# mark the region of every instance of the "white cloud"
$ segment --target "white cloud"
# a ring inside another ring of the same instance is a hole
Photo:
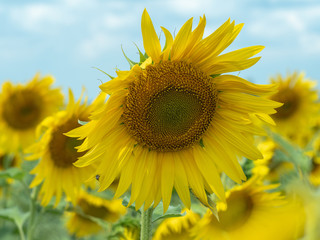
[[[293,34],[298,36],[298,34],[306,33],[309,30],[310,26],[320,21],[320,5],[315,7],[306,7],[302,8],[296,7],[290,9],[286,9],[266,10],[259,9],[253,14],[256,16],[262,16],[260,17],[255,17],[256,21],[250,24],[250,28],[249,30],[253,35],[265,37],[270,38],[285,36],[289,34]]]
[[[301,49],[304,54],[307,55],[315,55],[319,56],[320,52],[320,33],[316,34],[317,33],[313,33],[309,34],[300,36],[299,41],[302,47]]]
[[[237,10],[237,4],[238,2],[234,0],[227,0],[223,1],[215,0],[200,0],[196,1],[192,0],[167,0],[162,2],[165,6],[164,10],[167,11],[172,11],[180,15],[191,17],[192,16],[196,16],[196,14],[200,16],[204,13],[206,13],[206,15],[210,15],[215,17],[223,15],[234,12]]]
[[[127,15],[122,15],[111,13],[109,13],[102,17],[102,24],[109,29],[117,29],[131,26],[131,25],[135,23],[131,20],[135,18],[135,16],[133,16],[129,13],[125,14]]]
[[[117,46],[117,48],[119,43],[118,39],[113,36],[109,34],[101,33],[96,33],[96,34],[91,36],[91,37],[84,40],[79,44],[77,48],[77,52],[80,53],[81,57],[84,57],[93,59],[105,54],[106,51],[113,49]]]
[[[66,8],[61,7],[58,5],[39,3],[34,4],[30,4],[22,6],[17,6],[11,9],[10,16],[14,21],[25,29],[30,31],[39,32],[48,32],[53,31],[53,27],[59,27],[63,25],[68,25],[72,23],[73,19],[71,15]]]

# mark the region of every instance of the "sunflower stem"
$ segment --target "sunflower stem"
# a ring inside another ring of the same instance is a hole
[[[20,238],[20,240],[25,240],[25,237],[22,226],[18,224],[17,225],[18,229]]]
[[[39,186],[38,186],[33,189],[30,200],[30,216],[28,224],[28,227],[27,240],[32,240],[33,236],[33,231],[34,233],[35,226],[36,210],[36,203],[38,195],[40,188]]]
[[[149,240],[151,239],[152,227],[152,218],[153,208],[151,207],[145,211],[142,208],[141,215],[141,226],[140,239],[143,240]]]

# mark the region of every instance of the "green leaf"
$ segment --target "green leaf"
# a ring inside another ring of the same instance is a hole
[[[121,45],[121,49],[124,56],[128,62],[130,66],[130,69],[135,65],[139,63],[133,61],[127,57]]]
[[[15,222],[18,227],[22,227],[22,226],[25,221],[29,216],[29,212],[25,213],[21,212],[17,207],[13,207],[13,208],[0,209],[0,218],[1,218]]]
[[[243,169],[245,176],[246,174],[247,179],[250,179],[252,175],[252,170],[254,167],[254,163],[253,161],[249,159],[245,159],[245,160],[242,165],[242,169]]]
[[[297,146],[292,145],[291,143],[283,138],[278,134],[270,132],[269,133],[275,142],[279,145],[281,149],[283,149],[287,156],[287,157],[281,156],[287,161],[292,162],[295,166],[295,167],[299,169],[304,173],[309,173],[311,168],[311,161],[310,157],[306,156],[302,150],[302,149]],[[279,154],[282,152],[278,153]]]
[[[135,203],[131,204],[133,205],[128,206],[129,202],[129,197],[128,196],[124,196],[122,201],[122,205],[128,208],[135,210]],[[136,211],[140,213],[140,210]]]
[[[25,174],[26,173],[22,170],[18,168],[10,168],[0,172],[0,178],[5,178],[3,179],[10,178],[15,179],[21,181],[23,178]]]
[[[182,210],[180,205],[175,206],[171,206],[171,204],[165,214],[163,214],[163,204],[161,201],[155,209],[154,209],[152,217],[152,221],[153,223],[161,219],[169,218],[174,217],[180,217],[185,215],[185,213],[181,214],[181,212]]]
[[[210,77],[214,78],[220,76],[222,74],[214,74],[210,75]]]
[[[115,78],[113,77],[104,71],[96,67],[92,67],[95,69],[103,73],[109,77],[111,79]]]
[[[145,55],[143,54],[142,53],[136,44],[134,42],[134,44],[136,47],[139,53],[140,59],[140,63],[142,63],[147,59]]]

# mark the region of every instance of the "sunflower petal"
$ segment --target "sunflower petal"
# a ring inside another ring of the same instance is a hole
[[[150,17],[146,9],[144,9],[142,16],[141,25],[141,29],[143,38],[143,42],[145,50],[148,56],[150,56],[155,63],[156,61],[156,63],[160,61],[160,57],[161,49],[160,41],[156,33]]]

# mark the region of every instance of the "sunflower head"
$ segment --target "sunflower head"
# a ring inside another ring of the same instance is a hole
[[[196,225],[200,218],[200,215],[191,211],[187,210],[183,210],[182,212],[185,212],[185,215],[181,217],[174,217],[165,219],[157,228],[153,238],[155,240],[166,240],[185,239],[183,240],[193,239],[190,235],[190,229],[194,226]]]
[[[59,110],[63,103],[63,96],[60,89],[52,89],[51,86],[54,81],[53,76],[46,76],[41,79],[39,73],[30,82],[25,85],[17,84],[19,85],[14,85],[10,82],[3,83],[2,87],[2,91],[0,95],[0,127],[2,130],[0,134],[0,143],[7,152],[15,152],[32,144],[35,140],[35,130],[37,126],[43,119]],[[10,141],[8,138],[10,135]]]
[[[258,148],[261,152],[263,156],[263,158],[258,160],[254,162],[255,167],[254,167],[253,171],[256,171],[256,168],[263,167],[263,166],[268,168],[268,172],[266,175],[266,179],[267,179],[272,182],[279,182],[281,177],[285,176],[285,175],[294,170],[294,165],[290,160],[282,148],[276,143],[272,140],[271,139],[267,139],[262,141],[258,144]]]
[[[151,205],[156,206],[163,199],[165,212],[170,203],[173,188],[175,188],[184,204],[190,209],[190,188],[202,203],[208,205],[207,193],[215,193],[221,200],[225,199],[223,186],[220,179],[220,172],[224,172],[239,184],[246,178],[237,160],[241,155],[253,160],[263,157],[254,145],[253,134],[264,134],[263,130],[254,122],[252,117],[255,113],[266,122],[273,122],[268,114],[275,113],[274,108],[282,105],[266,98],[276,91],[276,87],[271,85],[256,85],[236,76],[223,74],[245,69],[255,64],[261,57],[252,57],[262,50],[262,46],[248,47],[228,53],[221,54],[237,36],[243,25],[227,21],[213,33],[207,37],[203,38],[206,21],[206,17],[201,17],[198,26],[192,31],[192,18],[185,23],[174,39],[168,30],[162,27],[166,40],[165,48],[161,50],[160,42],[148,13],[144,10],[141,23],[143,43],[147,57],[140,65],[136,64],[128,71],[117,71],[117,77],[101,85],[101,90],[111,96],[98,111],[93,112],[89,123],[68,133],[70,137],[84,139],[79,151],[89,151],[74,164],[80,168],[97,163],[97,169],[95,175],[99,175],[100,190],[106,190],[115,179],[119,178],[119,183],[114,197],[119,197],[131,187],[131,197],[129,205],[134,202],[137,210],[144,204],[145,209]]]
[[[222,202],[218,202],[217,207],[219,215],[219,222],[216,218],[209,210],[192,230],[192,235],[197,239],[212,239],[212,235],[219,239],[227,240],[248,239],[296,239],[302,232],[304,213],[300,203],[292,199],[286,199],[278,192],[274,191],[277,185],[262,185],[263,176],[255,175],[242,185],[235,187],[226,193],[227,197],[226,203]],[[272,189],[272,193],[267,191]]]
[[[277,109],[277,113],[272,116],[277,124],[277,125],[274,129],[299,145],[306,145],[304,140],[305,134],[301,134],[307,131],[315,125],[315,116],[319,114],[320,106],[318,102],[318,95],[315,88],[314,90],[315,82],[305,78],[303,73],[293,72],[295,73],[289,74],[285,77],[279,75],[275,78],[271,78],[272,83],[278,84],[278,92],[270,97],[273,100],[284,103],[282,104],[284,105]],[[298,135],[295,126],[299,126],[299,133]]]
[[[122,201],[118,200],[113,200],[111,201],[91,195],[83,191],[78,195],[76,202],[75,207],[79,209],[79,213],[73,212],[69,214],[69,219],[66,225],[68,230],[72,234],[74,234],[78,237],[82,237],[94,234],[102,230],[101,226],[91,219],[89,217],[100,219],[109,222],[113,223],[117,221],[120,217],[126,213],[126,208],[122,205]]]
[[[69,199],[74,202],[76,196],[81,188],[82,182],[88,179],[93,172],[95,166],[91,166],[82,169],[76,168],[73,164],[77,159],[85,154],[85,152],[77,152],[76,148],[84,141],[78,139],[66,136],[65,133],[80,126],[79,121],[89,122],[89,115],[96,107],[104,102],[105,94],[102,94],[89,106],[86,99],[83,103],[80,98],[76,103],[73,94],[70,89],[69,94],[69,103],[65,110],[59,112],[54,115],[47,118],[38,126],[37,131],[40,140],[28,148],[27,152],[31,154],[25,159],[30,160],[36,160],[40,158],[40,163],[30,172],[36,175],[30,186],[33,187],[43,182],[40,193],[43,205],[47,205],[53,196],[55,196],[57,205],[59,202],[63,191]]]

